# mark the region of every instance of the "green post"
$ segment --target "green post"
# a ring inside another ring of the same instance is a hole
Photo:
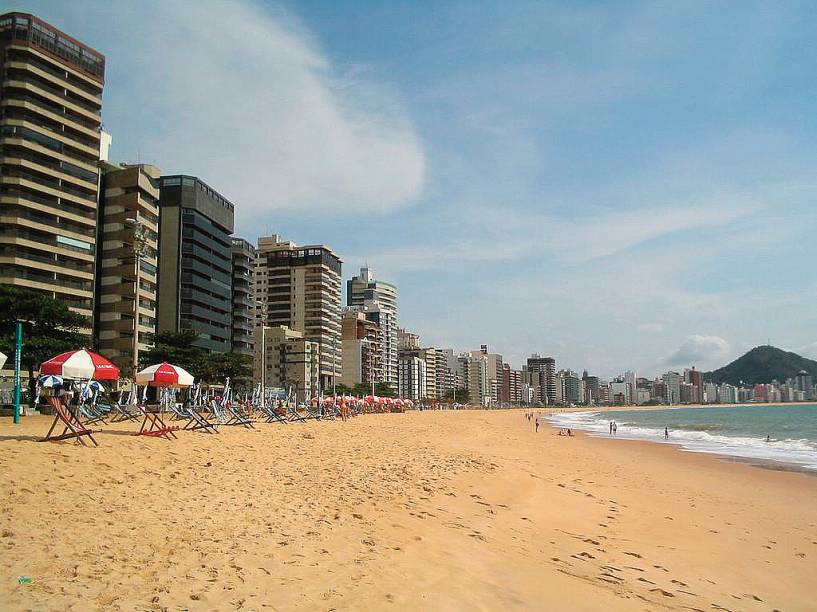
[[[13,422],[18,425],[20,421],[21,382],[21,363],[22,341],[22,322],[17,320],[16,327],[15,370],[14,399],[14,415]]]

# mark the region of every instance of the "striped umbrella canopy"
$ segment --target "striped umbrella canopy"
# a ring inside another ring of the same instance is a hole
[[[2,368],[7,360],[7,356],[1,352],[0,353],[0,368]]]
[[[137,384],[147,385],[155,387],[187,387],[192,386],[194,382],[194,378],[189,372],[178,366],[165,362],[153,365],[146,368],[136,374],[135,380]]]
[[[85,349],[81,349],[61,354],[41,364],[40,372],[44,375],[50,374],[70,379],[90,379],[113,380],[118,379],[120,371],[118,367],[102,356]]]
[[[95,392],[104,393],[105,390],[103,386],[100,382],[96,380],[91,380],[86,387],[90,392]]]
[[[63,380],[61,377],[53,375],[45,375],[38,378],[38,385],[44,388],[55,388],[63,386]]]

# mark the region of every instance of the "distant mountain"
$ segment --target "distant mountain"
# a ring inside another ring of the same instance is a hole
[[[800,371],[805,370],[817,381],[817,361],[806,358],[797,354],[766,345],[755,347],[734,361],[719,369],[704,374],[705,380],[717,383],[727,383],[738,386],[741,382],[746,385],[761,383],[768,383],[775,379],[782,383],[787,379],[795,377]]]

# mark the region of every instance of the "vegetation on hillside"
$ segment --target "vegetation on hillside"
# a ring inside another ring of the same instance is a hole
[[[765,345],[756,347],[729,364],[721,368],[705,374],[705,380],[720,384],[725,383],[736,385],[751,385],[761,383],[769,383],[773,380],[783,383],[786,379],[795,377],[800,371],[804,370],[817,380],[817,361],[806,358],[792,352],[782,350],[772,346]]]

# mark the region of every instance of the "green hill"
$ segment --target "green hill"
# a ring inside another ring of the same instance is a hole
[[[788,378],[792,378],[803,369],[817,381],[817,361],[803,357],[795,353],[786,351],[768,345],[755,347],[734,361],[721,368],[704,374],[705,380],[717,383],[727,383],[735,385],[743,384],[748,385],[760,383],[768,383],[775,379],[782,383]]]

